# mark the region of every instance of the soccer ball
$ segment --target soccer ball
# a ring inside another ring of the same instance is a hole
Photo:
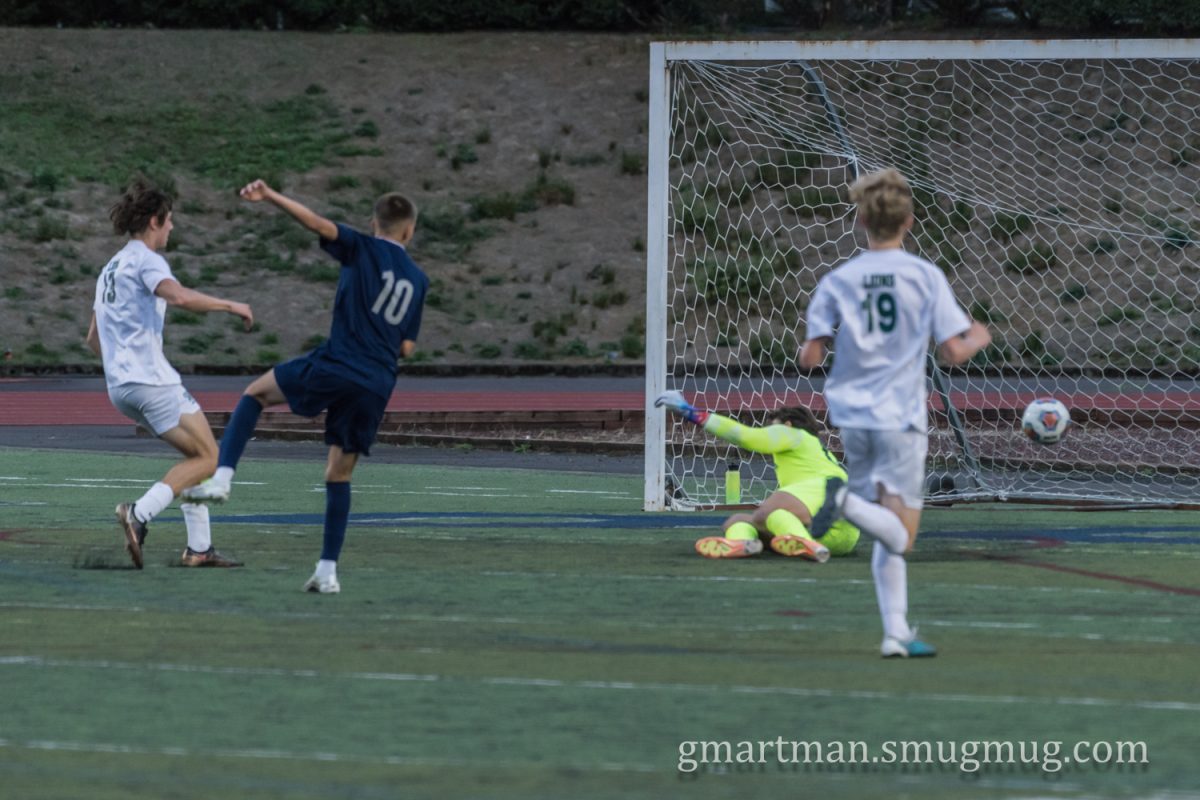
[[[1053,398],[1041,398],[1033,401],[1025,410],[1022,417],[1022,430],[1032,440],[1041,444],[1053,444],[1061,439],[1070,422],[1069,411],[1063,403]]]

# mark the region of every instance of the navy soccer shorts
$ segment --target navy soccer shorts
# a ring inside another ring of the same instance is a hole
[[[274,369],[277,384],[285,396],[292,412],[303,417],[315,417],[323,411],[327,412],[325,424],[325,444],[338,446],[346,453],[368,455],[382,420],[387,401],[325,365],[310,354],[277,365]]]

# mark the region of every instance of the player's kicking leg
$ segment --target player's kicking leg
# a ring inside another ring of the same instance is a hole
[[[937,649],[917,638],[907,619],[907,565],[904,555],[915,542],[920,520],[924,486],[924,465],[928,439],[922,433],[842,429],[842,435],[851,477],[849,491],[839,490],[836,501],[842,515],[875,541],[872,556],[872,570],[884,632],[881,650],[882,657],[932,657]]]
[[[265,407],[286,402],[286,398],[279,387],[272,369],[252,382],[239,401],[222,436],[216,467],[212,477],[185,491],[182,498],[191,503],[218,503],[226,501],[230,495],[233,475],[248,442],[252,436],[259,417]]]
[[[304,591],[329,594],[341,592],[337,574],[337,564],[345,538],[351,504],[351,476],[358,459],[358,453],[345,453],[339,445],[331,445],[325,474],[327,502],[321,555],[313,575],[304,585]]]

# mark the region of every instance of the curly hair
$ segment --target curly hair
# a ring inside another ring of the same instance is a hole
[[[162,225],[171,211],[173,201],[171,196],[153,186],[143,178],[138,177],[131,182],[118,202],[111,207],[109,214],[115,233],[135,235],[140,234],[148,228],[152,219]]]

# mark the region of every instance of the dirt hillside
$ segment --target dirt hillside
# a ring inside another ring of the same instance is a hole
[[[253,175],[235,162],[281,165],[267,176],[321,212],[364,228],[374,196],[392,188],[409,193],[424,215],[412,253],[435,281],[420,339],[422,358],[445,361],[568,359],[589,362],[640,360],[644,275],[647,38],[559,34],[413,35],[19,30],[0,30],[0,139],[12,157],[0,160],[0,350],[12,351],[14,363],[90,362],[82,348],[96,273],[123,242],[110,231],[106,215],[123,174],[144,164],[176,185],[176,235],[166,256],[186,284],[253,304],[261,330],[240,335],[229,318],[168,317],[168,351],[175,363],[263,363],[300,352],[327,331],[333,291],[328,259],[276,213],[237,201],[232,187]],[[305,131],[272,151],[271,127]]]

